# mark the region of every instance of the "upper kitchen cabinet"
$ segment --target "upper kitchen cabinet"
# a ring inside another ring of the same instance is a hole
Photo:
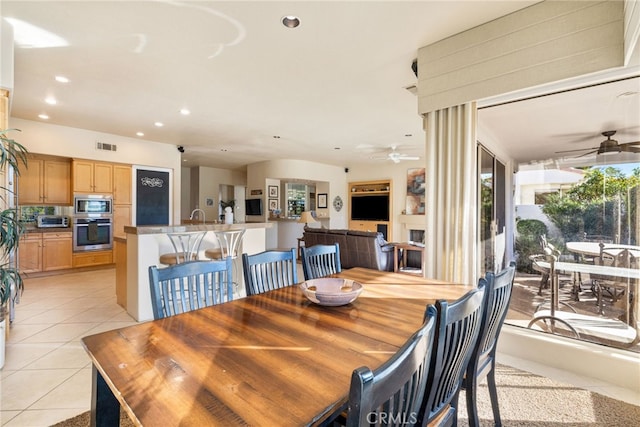
[[[77,193],[113,193],[113,164],[83,160],[74,159],[72,163],[73,192]]]
[[[71,180],[71,163],[67,160],[50,159],[30,156],[28,162],[28,167],[21,170],[18,180],[18,189],[19,203],[22,205],[39,205],[43,204],[56,205],[72,205]]]
[[[131,166],[114,164],[113,169],[113,199],[114,205],[124,205],[131,204],[132,180],[131,182],[132,174]]]

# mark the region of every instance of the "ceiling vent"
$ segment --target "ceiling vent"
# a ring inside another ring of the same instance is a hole
[[[111,144],[99,142],[96,142],[96,148],[99,150],[111,151],[115,151],[117,150],[117,146],[115,144]]]

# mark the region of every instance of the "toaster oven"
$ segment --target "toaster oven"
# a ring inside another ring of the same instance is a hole
[[[39,228],[48,228],[65,227],[69,227],[69,217],[60,215],[38,215],[36,218],[36,226]]]

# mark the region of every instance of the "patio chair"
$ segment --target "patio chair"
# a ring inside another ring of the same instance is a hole
[[[591,278],[596,296],[596,300],[599,314],[604,314],[604,300],[606,296],[615,304],[622,296],[626,295],[626,308],[625,312],[629,313],[630,300],[635,296],[631,294],[631,287],[632,279],[616,279],[611,276],[591,274]],[[631,252],[628,248],[622,247],[605,246],[601,242],[600,247],[600,255],[596,260],[596,265],[607,266],[611,266],[621,268],[638,268],[638,260]]]
[[[509,267],[496,274],[489,272],[480,281],[484,283],[486,295],[478,342],[474,349],[464,377],[463,387],[465,391],[469,425],[475,427],[480,426],[477,410],[477,391],[478,383],[486,376],[494,419],[494,425],[498,427],[502,425],[500,416],[495,377],[495,357],[498,338],[507,313],[511,297],[515,273],[515,263],[512,262]]]
[[[421,412],[421,425],[428,425],[432,423],[442,426],[457,426],[457,417],[458,399],[465,373],[480,332],[481,319],[484,305],[485,287],[483,282],[479,282],[478,287],[454,302],[449,304],[444,300],[438,300],[436,304],[437,314],[434,346],[430,364],[426,391]]]
[[[309,247],[301,247],[303,272],[305,280],[309,280],[322,277],[341,272],[340,252],[339,245],[336,243],[332,245],[322,245],[320,244]]]
[[[285,251],[271,250],[252,255],[244,254],[242,255],[246,292],[247,296],[254,295],[292,285],[298,282],[297,274],[296,255],[296,249]]]
[[[194,310],[230,301],[233,299],[232,278],[232,259],[228,256],[225,260],[215,261],[191,261],[173,265],[165,268],[154,266],[149,266],[149,275],[152,307],[154,319],[159,319]]]
[[[380,367],[373,371],[366,367],[360,367],[353,371],[347,407],[346,422],[346,427],[359,427],[365,425],[399,425],[407,426],[416,425],[419,419],[419,412],[423,401],[434,337],[436,310],[433,305],[429,305],[426,311],[424,323],[417,332],[413,334],[397,353]]]

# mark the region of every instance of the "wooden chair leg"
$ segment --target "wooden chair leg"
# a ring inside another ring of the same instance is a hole
[[[490,397],[494,419],[494,425],[497,427],[502,427],[501,421],[498,398],[497,394],[497,390],[495,378],[495,367],[487,374],[487,381]]]
[[[466,402],[468,418],[469,426],[472,427],[479,427],[480,425],[477,410],[477,377],[473,376],[473,378],[465,378],[465,386],[464,384],[466,398]]]

